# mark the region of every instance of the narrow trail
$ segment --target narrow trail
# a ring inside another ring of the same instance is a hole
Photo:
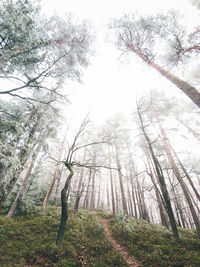
[[[105,234],[109,242],[111,242],[116,250],[117,251],[122,254],[127,264],[131,267],[140,267],[142,266],[133,256],[129,255],[129,254],[126,249],[115,240],[111,235],[109,228],[109,224],[107,219],[101,219],[101,222],[104,229]]]

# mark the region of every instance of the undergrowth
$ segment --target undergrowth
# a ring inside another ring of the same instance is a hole
[[[127,266],[121,256],[113,250],[112,246],[105,238],[102,227],[98,218],[85,210],[81,210],[77,213],[70,211],[64,243],[62,248],[56,247],[55,243],[60,217],[60,208],[51,207],[47,209],[47,214],[45,217],[41,217],[38,213],[24,217],[22,216],[8,219],[0,215],[0,266],[10,267],[17,266],[64,266],[68,267],[77,266],[95,266],[99,267],[110,266]]]
[[[200,241],[195,230],[185,229],[179,229],[180,237],[180,241],[178,241],[173,237],[172,232],[168,230],[164,227],[160,225],[155,224],[151,224],[143,220],[139,220],[132,218],[128,218],[122,228],[122,225],[117,218],[112,220],[111,221],[111,230],[114,238],[125,247],[126,247],[130,254],[136,257],[140,261],[142,262],[143,266],[166,267],[172,266],[187,267],[196,267],[200,266]]]

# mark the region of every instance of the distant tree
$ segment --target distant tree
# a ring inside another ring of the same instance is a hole
[[[171,225],[173,234],[176,239],[179,239],[179,235],[173,210],[172,207],[165,179],[163,172],[163,171],[154,151],[154,149],[151,141],[146,130],[147,126],[144,122],[144,118],[143,118],[145,113],[148,109],[148,106],[147,108],[142,105],[142,101],[139,102],[141,103],[137,103],[137,113],[140,127],[140,131],[143,133],[149,152],[151,156],[156,173],[158,179],[164,202],[166,211],[168,215],[170,224]]]
[[[58,123],[58,115],[55,109],[46,105],[39,103],[33,104],[27,104],[20,107],[22,111],[20,114],[16,125],[16,121],[15,115],[13,118],[13,113],[7,110],[3,106],[2,111],[5,116],[5,111],[8,113],[9,121],[12,119],[12,123],[15,123],[15,131],[12,130],[14,134],[10,135],[12,142],[12,149],[9,153],[15,160],[9,162],[9,168],[4,162],[9,159],[4,156],[1,161],[2,167],[4,170],[3,180],[1,185],[2,189],[0,200],[0,207],[2,208],[5,203],[7,198],[14,187],[26,165],[27,161],[31,157],[32,153],[39,142],[42,142],[42,147],[45,148],[47,144],[49,138],[55,136],[55,129]],[[7,142],[9,142],[8,135],[5,131]],[[9,148],[9,143],[3,147]],[[7,128],[9,125],[7,121]]]
[[[173,150],[165,132],[159,120],[158,115],[157,118],[159,126],[161,133],[162,139],[164,146],[165,149],[167,153],[168,159],[169,157],[169,162],[177,179],[179,182],[183,191],[185,197],[187,201],[193,218],[197,231],[199,237],[200,239],[200,222],[198,216],[196,212],[193,204],[187,187],[182,177],[175,161],[172,154]],[[185,170],[182,164],[183,170],[183,171]],[[191,182],[190,176],[189,179]]]
[[[59,163],[64,163],[64,164],[69,171],[69,174],[66,180],[63,188],[61,192],[61,216],[59,228],[56,243],[59,246],[61,246],[63,242],[65,230],[66,228],[66,223],[68,219],[68,196],[67,191],[69,190],[69,186],[71,182],[72,178],[74,174],[74,168],[78,167],[79,168],[89,168],[87,169],[93,170],[93,174],[90,170],[90,174],[93,175],[92,178],[92,183],[93,189],[90,200],[90,209],[93,209],[94,205],[94,178],[96,170],[97,169],[102,167],[109,168],[108,166],[102,165],[98,165],[96,162],[96,151],[94,148],[94,155],[92,160],[90,163],[87,159],[86,162],[81,162],[77,159],[76,161],[77,152],[87,147],[91,147],[93,148],[94,146],[104,144],[109,142],[109,136],[100,136],[94,141],[89,142],[89,140],[87,143],[83,144],[78,143],[78,142],[80,138],[84,134],[87,124],[88,126],[89,121],[87,117],[86,117],[81,124],[73,139],[72,143],[68,147],[68,152],[65,160]]]
[[[199,10],[200,8],[200,1],[198,0],[191,0],[192,4],[195,5]]]

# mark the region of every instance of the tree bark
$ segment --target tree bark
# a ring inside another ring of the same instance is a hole
[[[188,189],[185,183],[182,178],[174,160],[171,153],[171,146],[168,139],[166,134],[160,123],[159,119],[158,121],[159,127],[161,132],[163,144],[168,156],[169,162],[170,163],[176,177],[180,184],[183,191],[185,197],[188,203],[193,219],[197,230],[198,236],[200,239],[200,222],[193,205],[189,194]]]
[[[19,192],[18,192],[16,197],[7,215],[5,216],[8,218],[12,217],[16,209],[20,198],[26,187],[28,180],[30,176],[36,160],[40,147],[39,145],[36,151],[33,156],[31,163],[29,166],[28,170],[23,181],[23,182],[20,187]]]
[[[172,207],[167,188],[163,174],[162,169],[155,155],[153,150],[152,145],[148,136],[145,130],[145,126],[144,126],[141,114],[138,107],[138,115],[141,127],[141,129],[148,145],[150,152],[155,168],[159,181],[162,194],[163,194],[163,198],[165,202],[165,206],[169,219],[173,234],[176,239],[179,239],[179,235]]]
[[[81,190],[82,185],[83,187],[83,180],[84,168],[82,168],[81,171],[79,181],[78,188],[77,190],[75,202],[74,209],[77,213],[78,210],[80,201],[83,191],[84,190]],[[86,148],[85,148],[82,162],[86,161],[85,160],[86,152]]]
[[[53,179],[51,183],[48,191],[43,201],[42,207],[41,210],[41,215],[44,216],[45,216],[47,204],[51,195],[52,192],[58,175],[60,164],[60,162],[64,148],[65,138],[66,140],[66,136],[67,130],[65,134],[59,150],[59,154],[57,162],[56,167],[54,174]]]
[[[150,172],[149,175],[154,186],[154,190],[155,190],[156,197],[158,204],[158,206],[160,214],[161,224],[167,228],[168,230],[169,228],[169,226],[168,221],[165,215],[165,212],[163,206],[163,199],[161,194],[158,188],[156,183],[154,174],[151,166],[150,157],[146,149],[146,147],[144,150],[146,155],[149,171]]]
[[[67,201],[68,201],[67,195],[67,191],[69,187],[71,179],[72,179],[74,172],[72,168],[69,164],[65,163],[65,165],[70,172],[70,173],[68,176],[64,186],[61,192],[61,203],[62,207],[61,212],[61,218],[58,232],[57,237],[56,245],[58,246],[62,246],[64,238],[64,236],[66,228],[66,224],[68,217],[68,205]]]
[[[131,199],[131,196],[128,183],[128,179],[127,181],[127,190],[128,196],[129,210],[129,214],[132,218],[133,216],[133,207]]]
[[[172,151],[174,154],[182,169],[192,188],[198,200],[200,201],[200,196],[196,188],[195,187],[193,182],[189,174],[183,165],[179,158],[177,154],[171,146],[170,146]]]
[[[95,205],[95,173],[97,172],[93,171],[92,178],[92,188],[90,200],[90,212],[94,209]]]
[[[200,95],[199,91],[188,83],[182,80],[176,76],[167,71],[163,68],[151,60],[146,56],[139,50],[137,49],[132,45],[126,45],[128,49],[136,54],[146,63],[158,72],[163,76],[170,81],[175,85],[184,93],[199,107],[200,107]]]
[[[116,159],[118,170],[118,174],[120,187],[122,200],[122,207],[125,213],[128,215],[127,201],[126,200],[124,189],[122,178],[121,169],[121,167],[119,159],[119,154],[118,150],[117,145],[115,145],[116,155]]]
[[[90,168],[88,180],[88,183],[85,196],[84,200],[83,205],[84,208],[88,208],[89,204],[89,189],[91,180],[92,172],[91,168]]]
[[[55,193],[53,204],[54,205],[56,205],[58,198],[58,192],[59,188],[62,175],[62,174],[64,167],[64,163],[63,166],[62,166],[59,174],[57,178],[57,181]]]
[[[110,168],[110,180],[111,192],[112,206],[113,215],[115,216],[116,214],[115,202],[114,195],[113,179],[113,177],[112,171]],[[111,153],[109,148],[109,164],[111,168]]]
[[[97,206],[97,210],[99,210],[100,206],[101,192],[101,180],[100,178],[99,184],[98,195]]]

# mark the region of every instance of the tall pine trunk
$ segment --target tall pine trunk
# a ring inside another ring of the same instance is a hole
[[[151,142],[145,130],[145,127],[143,123],[142,116],[138,107],[138,115],[140,123],[141,129],[148,145],[149,150],[153,161],[156,172],[160,185],[161,190],[165,204],[165,206],[169,219],[173,234],[176,239],[179,239],[179,235],[175,219],[173,210],[171,204],[170,198],[169,195],[165,181],[161,166],[155,155]]]
[[[185,94],[199,107],[200,107],[200,95],[199,91],[188,83],[182,80],[176,76],[167,71],[163,68],[151,60],[146,56],[139,50],[137,49],[132,45],[127,45],[127,48],[131,51],[138,55],[142,60],[154,69],[164,77],[174,84],[176,86]]]
[[[172,156],[171,150],[172,152],[171,146],[168,139],[166,134],[163,128],[162,127],[158,117],[157,118],[159,127],[161,132],[163,144],[165,149],[170,163],[176,177],[180,184],[183,191],[185,197],[189,206],[193,218],[197,231],[199,239],[200,237],[200,221],[198,217],[194,207],[187,187],[183,179],[182,178],[177,166]]]
[[[117,145],[115,145],[116,156],[116,160],[118,169],[118,173],[120,188],[121,192],[122,204],[123,211],[128,215],[127,201],[126,200],[124,188],[123,182],[122,178],[121,167],[119,159],[119,153]]]

